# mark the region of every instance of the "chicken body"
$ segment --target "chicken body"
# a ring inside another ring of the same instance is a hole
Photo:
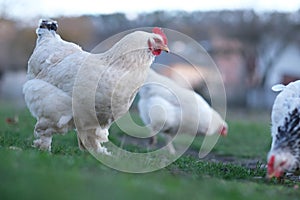
[[[74,122],[78,125],[77,130],[79,146],[97,152],[109,154],[107,150],[100,143],[108,141],[108,129],[113,121],[117,119],[127,112],[139,88],[143,83],[147,75],[148,70],[156,55],[159,55],[162,50],[169,51],[164,40],[165,35],[138,31],[129,34],[124,37],[109,50],[101,54],[94,54],[84,51],[69,43],[65,42],[61,43],[61,39],[53,34],[53,30],[45,28],[38,28],[37,33],[43,33],[38,35],[37,46],[29,61],[29,68],[39,70],[34,70],[34,80],[42,80],[45,87],[36,88],[32,87],[32,83],[25,84],[23,89],[27,105],[32,113],[38,120],[37,125],[46,116],[50,116],[45,126],[44,130],[39,131],[35,130],[35,134],[40,142],[36,146],[42,147],[45,142],[39,140],[51,141],[52,135],[57,132],[57,125],[65,113],[58,110],[55,102],[49,102],[55,106],[44,103],[41,94],[46,94],[51,91],[51,100],[62,95],[65,101],[68,101],[69,110],[73,115],[73,119],[60,129],[64,133],[70,128],[74,128]],[[50,51],[48,56],[36,51],[46,48],[47,50],[49,43],[54,53]],[[67,52],[64,57],[59,54],[57,58],[56,50],[52,48],[52,45],[57,45],[58,52],[63,52],[66,47]],[[45,112],[36,112],[43,106],[47,108]],[[45,37],[50,37],[50,40],[43,39],[45,33]],[[55,116],[51,112],[58,112]],[[96,116],[96,122],[94,118],[94,111]],[[51,85],[53,90],[48,90]]]
[[[270,178],[274,176],[278,178],[282,176],[286,172],[294,172],[299,170],[300,164],[300,121],[300,81],[292,82],[286,86],[280,84],[272,87],[273,91],[280,92],[277,96],[274,102],[271,115],[272,125],[271,131],[272,133],[272,143],[271,148],[268,155],[268,177]]]
[[[197,134],[202,135],[211,135],[217,133],[224,135],[227,134],[228,125],[216,111],[208,105],[208,103],[199,95],[193,91],[179,86],[174,82],[166,77],[160,75],[150,69],[146,82],[142,87],[139,92],[140,99],[138,103],[138,107],[141,118],[151,131],[151,135],[154,135],[159,132],[166,133],[167,137],[168,146],[170,153],[174,154],[175,150],[171,142],[172,138],[169,135],[173,136],[178,132],[195,135]]]

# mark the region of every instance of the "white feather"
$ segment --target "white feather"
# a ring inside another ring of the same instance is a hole
[[[23,87],[23,91],[26,103],[31,113],[38,119],[45,118],[57,124],[59,124],[56,128],[60,129],[69,122],[72,118],[72,101],[71,97],[61,90],[46,82],[42,80],[37,79],[33,79],[26,82]]]
[[[176,128],[176,121],[179,121],[180,113],[179,107],[174,106],[163,98],[159,96],[151,96],[150,98],[144,99],[146,98],[141,98],[138,103],[138,110],[139,108],[141,118],[145,124],[149,126],[149,128],[153,130],[152,131],[156,133],[165,131],[166,130],[172,128]]]
[[[271,89],[275,92],[279,92],[283,90],[286,86],[282,84],[277,84],[273,86],[272,87]]]
[[[169,130],[171,129],[171,134],[176,134],[179,128],[182,133],[192,134],[193,135],[198,134],[211,135],[220,132],[223,128],[227,129],[227,124],[217,112],[212,108],[209,105],[202,97],[193,91],[179,86],[173,81],[165,77],[158,74],[150,69],[145,85],[140,89],[139,93],[140,99],[138,105],[139,112],[142,119],[145,124],[149,124],[149,128],[155,132]],[[158,104],[162,109],[161,111],[157,110],[155,113],[151,109]]]
[[[300,109],[300,81],[298,80],[299,81],[292,82],[287,85],[288,86],[279,85],[275,88],[277,89],[281,89],[280,93],[277,96],[274,102],[272,109],[271,117],[272,125],[272,131],[271,129],[273,140],[272,144],[274,144],[277,133],[277,129],[278,127],[283,125],[285,117],[287,117],[289,113],[295,109],[296,108]]]
[[[62,40],[60,36],[54,31],[50,31],[46,29],[42,28],[37,28],[36,32],[38,36],[36,46],[28,62],[28,66],[27,75],[28,79],[33,79],[44,69],[58,63],[66,57],[74,53],[82,51],[81,47],[73,43]]]

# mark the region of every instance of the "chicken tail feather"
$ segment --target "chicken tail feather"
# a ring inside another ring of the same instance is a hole
[[[57,21],[56,21],[49,19],[41,19],[39,22],[39,28],[46,29],[48,29],[50,32],[50,30],[57,31],[58,25]]]
[[[277,92],[279,92],[283,90],[286,86],[282,84],[277,84],[272,87],[272,91]]]

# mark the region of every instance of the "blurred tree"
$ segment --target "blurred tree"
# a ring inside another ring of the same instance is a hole
[[[274,25],[269,27],[265,32],[261,34],[261,38],[257,47],[257,52],[260,56],[262,64],[262,74],[259,85],[260,87],[264,86],[269,73],[273,68],[275,64],[280,58],[281,54],[285,51],[289,44],[294,43],[299,43],[300,28],[300,24],[291,23],[288,18],[288,14],[284,16],[281,15],[271,18],[271,22]]]
[[[96,33],[94,24],[92,22],[89,16],[83,16],[79,17],[65,17],[57,19],[58,23],[58,34],[60,34],[62,38],[68,41],[71,41],[81,46],[85,49],[88,50],[92,49],[97,41]]]
[[[273,64],[289,42],[298,42],[299,32],[300,16],[299,12],[291,13],[257,13],[252,10],[241,10],[233,11],[225,10],[227,11],[195,12],[174,11],[170,12],[158,11],[151,13],[142,13],[133,18],[128,19],[125,14],[119,13],[108,15],[73,17],[64,17],[57,19],[59,26],[58,32],[63,38],[77,43],[87,50],[91,49],[97,44],[112,35],[125,30],[132,28],[148,26],[160,26],[173,29],[186,34],[198,41],[209,41],[216,36],[239,40],[243,45],[240,53],[245,58],[250,85],[263,85],[268,72],[272,67]],[[33,23],[30,27],[22,25],[18,22],[7,19],[7,11],[10,4],[18,0],[5,0],[0,3],[0,68],[15,69],[19,68],[22,69],[27,65],[27,60],[33,50],[35,43],[35,28],[37,26]],[[259,66],[255,65],[258,55],[266,54],[271,45],[270,38],[281,41],[281,46],[278,46],[276,53],[271,57],[264,56],[264,65],[266,70],[262,70],[261,80],[257,81],[256,71]]]

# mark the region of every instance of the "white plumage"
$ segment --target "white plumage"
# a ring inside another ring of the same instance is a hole
[[[276,92],[280,92],[277,96],[274,102],[272,109],[272,116],[271,114],[272,121],[272,125],[275,125],[274,128],[277,126],[282,125],[281,122],[287,115],[287,114],[295,108],[300,106],[300,80],[298,81],[292,82],[285,86],[281,84],[273,85],[272,90]],[[272,131],[272,134],[276,134],[276,131]]]
[[[139,92],[140,99],[138,103],[138,107],[140,115],[144,123],[148,125],[153,135],[156,133],[161,132],[173,135],[180,129],[180,132],[191,134],[211,135],[217,133],[224,135],[227,134],[228,125],[216,111],[212,108],[209,105],[202,97],[193,91],[181,87],[171,80],[158,74],[150,69],[147,79],[145,83]],[[169,145],[169,149],[171,153],[175,153],[174,148],[170,142]],[[169,143],[170,141],[171,137],[168,137]]]
[[[23,92],[25,95],[25,100],[27,104],[30,111],[34,117],[38,119],[34,130],[34,134],[38,139],[34,141],[34,146],[39,147],[44,150],[51,150],[51,146],[52,136],[53,133],[65,133],[74,127],[72,119],[73,118],[72,111],[72,101],[71,97],[61,90],[42,80],[37,79],[33,79],[26,82],[23,87]]]
[[[286,86],[279,84],[272,87],[272,90],[276,92],[280,92],[277,96],[275,100],[273,105],[271,117],[272,125],[271,131],[272,139],[272,143],[270,151],[268,155],[268,176],[271,177],[275,176],[278,177],[282,176],[284,172],[293,172],[300,167],[299,163],[300,149],[300,81],[292,82]]]
[[[61,61],[67,56],[76,52],[81,52],[82,48],[76,44],[62,40],[60,36],[56,32],[56,28],[54,29],[52,28],[57,27],[57,21],[40,20],[39,24],[40,28],[36,29],[36,33],[38,37],[36,42],[36,46],[28,62],[28,66],[27,77],[29,79],[35,78],[43,69],[52,66]]]
[[[168,51],[166,37],[159,28],[154,28],[152,33],[137,31],[129,34],[124,37],[109,50],[101,54],[92,54],[83,50],[75,44],[63,41],[56,33],[56,23],[52,21],[42,20],[37,31],[38,37],[36,47],[29,61],[28,70],[28,77],[30,80],[24,85],[23,89],[27,105],[34,117],[38,118],[34,133],[37,138],[33,144],[41,149],[51,149],[51,143],[52,135],[56,133],[64,133],[71,128],[74,128],[74,119],[79,124],[84,126],[77,127],[80,147],[85,147],[93,151],[108,154],[106,148],[102,147],[100,143],[108,141],[108,129],[113,121],[117,119],[127,112],[138,89],[143,83],[146,77],[148,70],[156,55],[160,54],[162,50]],[[94,111],[98,121],[94,122],[93,115]],[[76,108],[78,110],[72,110],[72,106]],[[74,97],[73,91],[76,93]]]
[[[275,139],[278,132],[278,127],[284,125],[284,123],[285,117],[296,108],[300,108],[300,81],[294,81],[296,82],[292,82],[286,86],[279,84],[273,86],[272,89],[275,92],[280,92],[277,96],[274,102],[272,109],[271,117],[272,123],[272,138]],[[272,141],[272,146],[274,145],[273,144],[275,140]]]

